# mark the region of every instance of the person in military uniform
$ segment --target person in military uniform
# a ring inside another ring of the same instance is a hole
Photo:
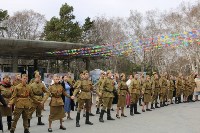
[[[183,84],[182,79],[183,81],[182,77],[182,73],[179,73],[178,78],[177,76],[175,87],[176,85],[176,96],[175,100],[176,104],[182,103],[181,102],[181,89],[183,88]]]
[[[14,133],[17,123],[21,115],[22,114],[24,130],[24,133],[30,133],[29,130],[28,124],[29,108],[31,107],[31,103],[30,99],[34,101],[33,102],[41,105],[41,104],[34,95],[30,87],[27,83],[28,77],[26,74],[23,74],[22,77],[22,82],[15,87],[14,91],[10,100],[8,104],[9,107],[12,107],[13,104],[15,104],[15,109],[13,113],[14,119],[13,117],[13,121],[11,125],[10,133]]]
[[[185,104],[188,100],[187,101],[188,98],[190,89],[189,80],[188,78],[190,77],[187,76],[183,78],[183,85],[184,89],[183,96],[183,101]]]
[[[0,101],[3,106],[3,107],[7,108],[7,104],[2,95],[1,94],[0,92]],[[0,110],[0,131],[1,129],[3,133],[3,125],[1,112]]]
[[[29,82],[30,86],[33,82],[34,84],[34,81],[35,77],[33,77]],[[34,70],[34,75],[32,76],[39,75],[40,75],[38,70],[36,70],[35,72]]]
[[[195,102],[193,99],[193,95],[195,87],[196,87],[196,83],[194,78],[195,76],[195,75],[193,72],[189,77],[189,83],[190,87],[188,88],[190,88],[189,92],[188,101],[191,102]]]
[[[146,80],[143,85],[142,88],[142,93],[144,96],[143,101],[142,112],[145,112],[145,108],[144,110],[146,104],[146,111],[151,111],[153,110],[149,109],[148,104],[149,106],[149,102],[151,102],[151,97],[152,91],[151,80],[149,75],[146,75]]]
[[[127,117],[124,113],[124,108],[126,105],[126,96],[128,92],[128,87],[125,80],[126,80],[126,77],[124,73],[123,72],[120,76],[121,80],[118,84],[118,90],[117,88],[118,94],[118,99],[117,108],[117,112],[116,117],[119,118],[120,118],[119,114],[119,110],[121,107],[121,116],[123,117]]]
[[[46,87],[44,85],[41,81],[41,76],[37,74],[36,73],[34,81],[30,86],[32,91],[34,95],[37,99],[37,100],[41,102],[43,101],[43,97],[44,93],[47,93]],[[32,103],[32,107],[28,110],[30,111],[29,114],[29,128],[30,126],[30,120],[32,119],[32,115],[35,111],[36,109],[36,116],[38,117],[38,121],[37,125],[44,125],[44,122],[43,124],[41,120],[42,114],[42,109],[38,104]]]
[[[168,97],[167,95],[169,103],[172,104],[173,104],[173,99],[172,101],[173,97],[173,93],[175,86],[174,82],[173,81],[174,77],[171,75],[170,74],[170,79],[168,81]]]
[[[16,74],[15,76],[15,80],[13,82],[13,86],[16,86],[21,83],[21,74]]]
[[[134,114],[142,114],[137,111],[137,104],[139,97],[140,99],[141,93],[141,86],[140,82],[138,78],[138,74],[135,74],[134,77],[131,82],[129,88],[130,96],[131,100],[130,111],[130,115],[133,116],[133,114]],[[133,107],[134,109],[134,113],[133,112]]]
[[[143,86],[143,84],[145,81],[145,79],[144,74],[141,74],[139,79],[140,83],[140,86]],[[143,96],[142,94],[139,98],[139,105],[142,106],[142,102]]]
[[[81,72],[79,76],[80,78],[81,79],[77,80],[73,86],[74,90],[77,89],[79,88],[77,88],[80,83],[84,78],[84,76],[82,72]],[[76,112],[78,108],[79,94],[80,93],[79,91],[76,95],[76,98],[74,99],[76,108],[75,107]]]
[[[160,95],[160,107],[163,107],[168,105],[164,102],[166,102],[167,94],[167,84],[168,86],[167,82],[167,78],[166,77],[167,73],[163,73],[165,74],[162,74],[160,80],[159,78],[159,83],[161,88]]]
[[[111,71],[109,69],[106,74],[107,74],[107,77],[104,79],[102,84],[101,85],[100,92],[99,94],[101,98],[102,96],[103,102],[103,107],[102,107],[99,119],[99,122],[104,122],[103,117],[104,114],[107,107],[107,120],[116,120],[111,117],[111,111],[110,113],[111,109],[110,111],[111,108],[114,96],[114,92],[115,88],[113,78],[112,80],[112,76],[113,76]]]
[[[102,71],[101,74],[99,81],[94,85],[97,86],[96,92],[97,94],[98,100],[97,107],[96,114],[100,114],[100,107],[103,102],[102,101],[102,97],[100,97],[100,93],[101,85],[103,81],[105,78],[105,72]]]
[[[152,86],[152,95],[153,93],[152,98],[151,105],[151,109],[159,108],[160,108],[157,103],[158,103],[157,99],[158,101],[158,97],[160,93],[160,89],[159,78],[157,73],[154,73],[154,75],[152,79],[151,78]],[[155,104],[155,108],[153,106],[154,102]]]
[[[88,71],[85,70],[83,73],[84,76],[82,81],[81,79],[80,81],[76,88],[75,89],[74,93],[73,94],[72,99],[74,99],[78,92],[79,94],[78,107],[76,119],[76,127],[80,127],[79,120],[80,122],[80,113],[85,103],[86,113],[86,119],[85,124],[92,125],[93,125],[93,123],[89,121],[89,113],[91,105],[91,91],[93,91],[93,88],[92,83],[89,79],[89,75]]]
[[[3,82],[1,82],[0,89],[1,94],[5,100],[6,104],[8,104],[8,102],[9,102],[13,92],[13,86],[11,86],[10,79],[11,78],[7,75],[6,74],[3,78]],[[8,129],[9,131],[11,127],[12,115],[12,109],[8,107],[4,107],[3,104],[0,104],[0,111],[2,116],[7,116],[7,121]]]
[[[62,120],[65,116],[64,108],[64,104],[62,98],[62,94],[65,95],[65,96],[70,98],[70,95],[66,93],[64,89],[60,83],[59,82],[59,76],[55,74],[53,77],[54,84],[53,84],[49,87],[47,92],[44,97],[43,100],[42,104],[44,104],[48,98],[50,96],[51,96],[50,105],[49,103],[50,108],[49,123],[49,125],[48,132],[52,132],[52,121],[59,120],[60,120],[60,129],[65,130],[67,129],[63,126],[63,120]]]

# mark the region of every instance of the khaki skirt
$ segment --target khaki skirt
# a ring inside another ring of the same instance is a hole
[[[117,107],[125,107],[126,105],[126,96],[118,96],[118,100]]]
[[[144,102],[146,103],[151,102],[151,94],[144,94]]]
[[[50,110],[49,121],[52,121],[59,120],[65,117],[66,116],[64,110],[64,108],[61,104],[61,106],[50,106]]]
[[[0,105],[0,111],[2,116],[12,116],[12,109],[7,107],[5,107],[2,105]]]

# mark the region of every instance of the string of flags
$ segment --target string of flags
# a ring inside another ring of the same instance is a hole
[[[108,44],[98,45],[90,47],[81,48],[77,49],[66,50],[51,52],[47,52],[47,54],[52,55],[71,56],[87,56],[91,57],[100,56],[106,57],[115,56],[119,56],[124,55],[126,56],[135,51],[150,51],[151,49],[155,49],[174,48],[178,48],[187,47],[192,44],[195,44],[200,46],[200,30],[193,30],[189,32],[178,33],[165,35],[159,35],[154,37],[148,38],[134,39],[133,41],[127,42],[119,42],[115,44]]]

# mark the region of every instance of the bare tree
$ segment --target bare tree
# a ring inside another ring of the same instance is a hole
[[[19,11],[17,12],[6,21],[4,23],[5,27],[7,27],[7,36],[8,38],[25,39],[30,39],[32,40],[39,39],[43,30],[44,25],[46,21],[44,15],[42,15],[33,11],[34,10],[22,10],[24,11]]]

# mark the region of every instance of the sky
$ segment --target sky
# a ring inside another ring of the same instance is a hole
[[[89,17],[94,19],[97,16],[101,16],[103,15],[107,17],[128,17],[130,12],[130,10],[137,10],[140,12],[144,13],[149,10],[153,9],[157,9],[162,11],[166,10],[168,11],[177,7],[184,1],[185,2],[189,2],[194,3],[197,1],[195,0],[0,0],[0,9],[7,10],[8,10],[9,15],[13,15],[14,12],[19,11],[26,9],[28,10],[31,9],[44,15],[45,15],[46,19],[50,20],[51,17],[55,16],[59,17],[59,10],[62,5],[62,4],[67,3],[71,6],[75,7],[74,8],[74,15],[76,16],[76,20],[82,23],[82,21],[83,23],[85,18]]]

